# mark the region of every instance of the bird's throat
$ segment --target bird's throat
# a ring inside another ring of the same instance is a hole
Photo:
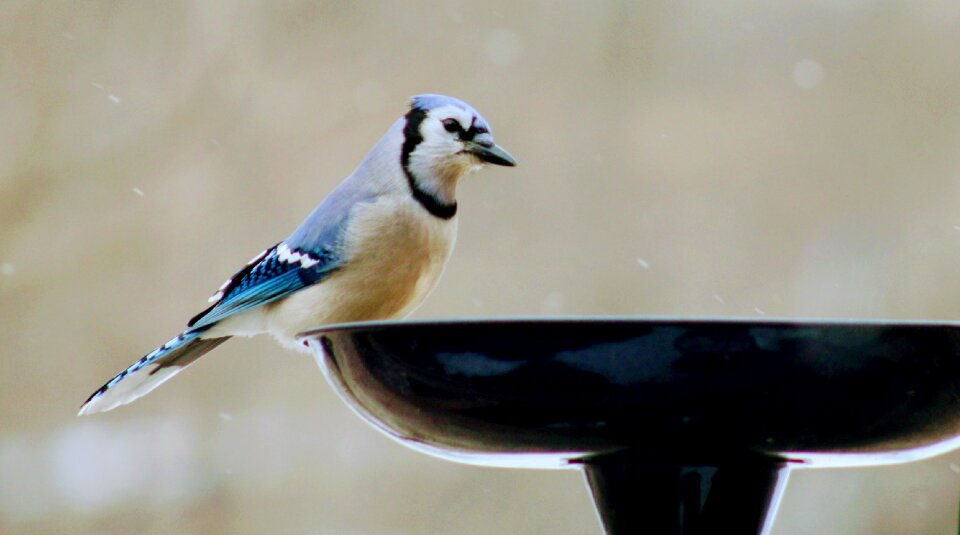
[[[444,192],[444,185],[441,181],[440,188],[430,188],[417,179],[406,167],[404,170],[406,174],[410,188],[414,198],[431,214],[442,219],[451,219],[457,214],[457,203],[454,196],[455,183],[449,187],[450,192]]]

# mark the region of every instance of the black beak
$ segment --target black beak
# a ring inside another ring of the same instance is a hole
[[[509,153],[491,141],[481,140],[483,141],[466,141],[464,151],[476,156],[487,163],[504,166],[516,166],[517,162]]]

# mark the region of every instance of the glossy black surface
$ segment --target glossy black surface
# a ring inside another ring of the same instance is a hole
[[[308,334],[315,350],[323,347],[327,375],[347,401],[378,427],[411,446],[443,456],[480,463],[526,465],[526,459],[503,454],[544,454],[555,462],[588,461],[592,457],[626,449],[639,458],[686,465],[719,463],[747,452],[800,459],[810,458],[806,453],[868,452],[881,463],[888,452],[940,445],[930,452],[947,451],[960,431],[960,327],[950,324],[654,319],[588,319],[442,322],[438,323],[394,322],[334,326]]]
[[[689,466],[666,464],[651,464],[645,459],[624,459],[619,456],[609,459],[599,459],[585,465],[584,471],[602,523],[608,534],[634,534],[638,533],[695,535],[708,534],[760,534],[765,524],[768,508],[774,500],[778,483],[786,479],[785,462],[762,457],[747,456],[716,466]]]
[[[667,534],[760,533],[769,521],[792,461],[849,465],[911,460],[941,453],[960,446],[960,326],[953,324],[865,322],[650,319],[579,319],[354,324],[330,327],[310,333],[307,339],[331,383],[350,405],[375,426],[408,446],[449,459],[491,465],[532,466],[582,466],[607,534],[662,533]]]

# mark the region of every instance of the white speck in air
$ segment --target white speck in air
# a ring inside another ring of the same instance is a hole
[[[486,37],[483,44],[483,48],[486,58],[494,64],[502,66],[508,66],[517,62],[522,55],[523,49],[523,44],[521,38],[516,32],[506,29],[501,29],[492,30]]]
[[[765,315],[766,313],[766,312],[758,307],[754,307],[754,311],[758,314],[761,315]]]
[[[135,194],[141,197],[145,196],[144,191],[137,187],[135,187],[131,189]]]
[[[552,292],[549,293],[541,306],[541,312],[544,313],[558,312],[562,307],[564,303],[564,296],[559,292]]]
[[[636,260],[637,264],[644,269],[648,269],[650,268],[650,264],[645,260],[643,258],[637,257]]]
[[[16,270],[15,266],[12,263],[6,262],[1,264],[0,265],[0,272],[5,276],[11,276],[15,274]]]
[[[721,304],[725,304],[725,302],[724,298],[720,295],[715,293],[712,297],[717,302]]]
[[[807,90],[813,89],[817,87],[822,83],[824,76],[824,69],[820,63],[811,59],[803,59],[795,64],[793,68],[793,78],[795,83],[801,88]]]
[[[117,95],[111,94],[109,96],[108,94],[108,99],[115,104],[119,104],[121,103],[121,99]]]

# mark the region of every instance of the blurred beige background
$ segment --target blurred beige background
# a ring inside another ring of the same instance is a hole
[[[89,393],[120,369],[174,334],[233,270],[289,232],[358,162],[417,92],[444,92],[470,101],[492,122],[498,141],[522,162],[517,169],[489,169],[462,184],[460,240],[441,284],[415,317],[539,314],[616,314],[959,319],[960,309],[960,9],[954,1],[799,0],[780,2],[304,2],[0,2],[0,514],[0,534],[77,533],[596,534],[600,531],[579,473],[498,470],[455,465],[406,450],[374,432],[338,401],[310,358],[281,350],[268,339],[232,341],[141,402],[82,420],[73,415]],[[794,474],[774,534],[832,533],[849,534],[956,533],[960,459],[959,453],[912,465]]]

